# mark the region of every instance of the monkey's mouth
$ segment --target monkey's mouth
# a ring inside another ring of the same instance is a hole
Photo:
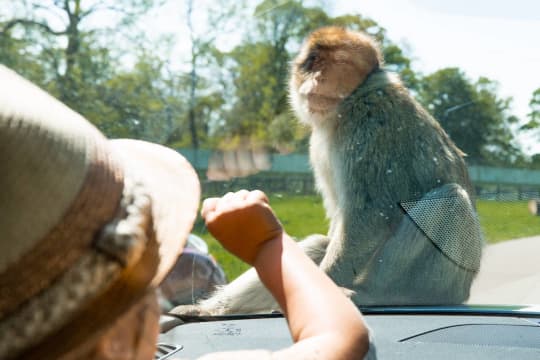
[[[338,97],[319,94],[307,94],[308,107],[311,112],[327,112],[335,109],[339,103],[341,99]]]

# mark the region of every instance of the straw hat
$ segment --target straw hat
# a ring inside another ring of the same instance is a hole
[[[102,134],[82,117],[7,68],[0,65],[0,358],[22,357],[43,358],[43,349],[47,349],[47,357],[56,358],[64,351],[98,335],[131,305],[159,283],[174,264],[195,219],[200,195],[200,188],[196,174],[187,161],[176,152],[158,145],[136,140],[106,140]]]

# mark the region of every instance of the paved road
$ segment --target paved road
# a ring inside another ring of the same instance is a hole
[[[470,298],[468,302],[472,304],[540,304],[540,236],[518,239],[487,246],[484,250],[480,271],[472,286]]]

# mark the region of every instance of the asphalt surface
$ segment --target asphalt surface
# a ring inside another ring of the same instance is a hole
[[[535,236],[502,242],[497,244],[489,245],[484,248],[480,270],[472,285],[470,298],[467,303],[474,304],[514,304],[518,305],[535,304],[540,304],[540,236]]]

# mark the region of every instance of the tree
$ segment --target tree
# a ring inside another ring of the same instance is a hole
[[[111,26],[115,28],[130,25],[136,17],[147,11],[152,6],[153,0],[126,0],[119,2],[100,0],[89,1],[75,0],[50,0],[46,1],[25,0],[11,3],[4,10],[11,15],[0,22],[0,42],[4,48],[0,55],[13,68],[45,88],[69,106],[86,116],[91,121],[98,122],[96,115],[103,84],[112,76],[117,65],[111,48],[102,43],[103,35],[113,36],[113,32],[104,27],[100,28],[92,27],[92,21],[103,15],[113,15],[107,17],[117,19]],[[43,72],[35,70],[29,71],[26,67],[28,62],[39,65]],[[15,47],[15,56],[10,58],[10,51]]]
[[[388,63],[392,69],[401,73],[405,77],[407,82],[413,84],[414,74],[410,68],[410,63],[399,47],[387,40],[385,30],[372,20],[358,15],[347,15],[331,18],[322,7],[308,7],[298,0],[285,2],[274,0],[263,0],[255,9],[253,26],[246,37],[245,41],[228,54],[228,66],[234,85],[234,102],[226,116],[226,121],[222,129],[228,144],[235,144],[242,139],[249,138],[252,143],[268,145],[276,149],[289,151],[293,149],[306,150],[306,130],[301,128],[289,109],[287,84],[289,73],[290,61],[307,35],[316,28],[330,25],[343,26],[353,30],[365,31],[381,42]]]
[[[533,92],[530,102],[529,100],[530,112],[527,114],[528,118],[528,122],[521,126],[520,130],[527,133],[531,132],[538,137],[538,130],[540,127],[540,87]],[[530,167],[537,169],[540,169],[540,152],[531,156],[530,160],[527,165]]]
[[[529,162],[525,165],[529,168],[534,169],[540,169],[540,153],[539,153],[532,155]]]
[[[185,17],[189,35],[190,49],[188,58],[189,68],[188,74],[184,79],[188,84],[187,121],[192,147],[197,150],[200,145],[200,135],[202,127],[207,134],[209,125],[202,116],[204,114],[208,115],[212,111],[211,107],[223,104],[223,99],[220,99],[219,92],[214,88],[220,85],[219,81],[210,82],[202,76],[200,72],[207,73],[212,72],[211,67],[221,67],[222,55],[215,45],[217,38],[227,33],[235,19],[234,15],[244,4],[243,0],[232,3],[222,0],[215,0],[212,4],[212,9],[202,6],[194,7],[194,0],[185,0],[186,10]],[[183,136],[182,128],[178,127],[171,132],[165,143],[169,144],[178,144]],[[205,30],[197,29],[193,21],[196,10],[206,13]]]
[[[87,100],[95,102],[95,114],[89,112],[88,116],[96,119],[96,124],[108,135],[114,137],[131,137],[159,143],[163,143],[176,124],[175,114],[185,112],[185,103],[181,102],[182,97],[175,96],[170,91],[171,85],[170,80],[163,76],[165,64],[163,60],[143,52],[138,57],[137,62],[132,69],[118,72],[100,86],[100,95]]]
[[[472,163],[501,164],[511,164],[522,156],[520,148],[517,146],[511,126],[519,120],[509,113],[511,99],[502,99],[497,96],[498,87],[496,83],[486,78],[481,78],[472,83],[459,68],[445,68],[422,78],[419,93],[420,100],[441,124],[445,130],[458,146],[467,154],[468,162]]]
[[[10,68],[15,69],[23,76],[36,82],[43,83],[46,77],[45,70],[35,58],[35,56],[29,50],[31,46],[31,40],[24,38],[18,38],[14,36],[11,31],[7,31],[0,34],[0,63]]]
[[[529,120],[526,124],[521,127],[521,129],[526,130],[536,129],[540,127],[540,87],[533,92],[530,102],[529,100],[529,106],[531,111],[528,115]]]

